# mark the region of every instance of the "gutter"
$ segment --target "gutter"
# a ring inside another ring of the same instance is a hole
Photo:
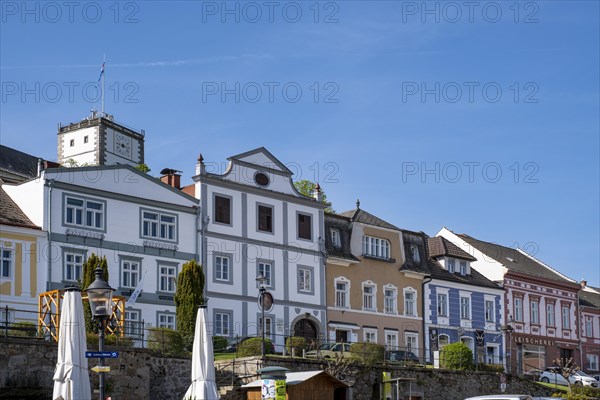
[[[423,280],[422,283],[422,307],[423,313],[422,318],[423,332],[422,341],[424,353],[424,358],[426,355],[425,356],[426,347],[426,338],[428,334],[426,331],[425,304],[425,285],[430,282],[432,281],[432,277],[430,275],[426,275]]]
[[[47,258],[47,272],[46,291],[50,291],[50,287],[52,279],[52,241],[51,235],[52,223],[52,190],[54,182],[54,178],[46,181],[46,185],[48,188],[47,214],[48,225],[47,228],[48,253]]]

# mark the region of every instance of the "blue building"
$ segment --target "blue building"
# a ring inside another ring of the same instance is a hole
[[[503,310],[504,289],[471,268],[471,262],[476,261],[474,257],[442,237],[428,238],[428,251],[431,280],[425,284],[424,316],[426,337],[425,342],[427,361],[433,361],[434,352],[442,349],[445,345],[459,341],[463,342],[472,350],[475,362],[489,364],[504,364],[504,338],[501,328],[504,323]]]

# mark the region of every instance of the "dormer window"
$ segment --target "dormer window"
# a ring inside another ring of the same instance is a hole
[[[340,233],[339,229],[334,229],[333,227],[330,231],[332,245],[336,248],[340,248],[341,246],[341,242]]]
[[[385,259],[390,259],[390,245],[388,241],[384,239],[373,237],[367,236],[363,236],[363,255],[368,256]]]
[[[453,273],[454,273],[455,269],[455,262],[456,260],[452,258],[450,258],[448,259],[447,268],[448,272]]]
[[[413,244],[410,245],[410,250],[412,258],[412,259],[415,263],[419,263],[420,261],[419,249],[417,245]]]
[[[460,267],[460,274],[463,275],[467,275],[467,262],[463,260],[462,259],[459,263]]]

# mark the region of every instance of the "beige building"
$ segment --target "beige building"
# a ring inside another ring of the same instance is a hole
[[[422,286],[424,278],[428,275],[425,246],[421,234],[405,231],[359,208],[359,202],[357,208],[337,215],[325,215],[326,250],[328,254],[326,268],[328,324],[328,340],[342,342],[374,342],[385,345],[389,349],[402,349],[407,348],[422,358],[423,323],[422,308]]]

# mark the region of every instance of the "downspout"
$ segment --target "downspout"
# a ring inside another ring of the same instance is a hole
[[[432,281],[432,277],[430,275],[426,275],[423,281],[422,282],[422,311],[423,313],[422,317],[423,333],[422,337],[423,351],[423,355],[426,359],[425,351],[427,350],[426,347],[426,335],[428,335],[428,332],[426,332],[426,321],[425,317],[426,313],[425,306],[425,285],[430,282]]]
[[[52,259],[52,238],[51,234],[52,224],[52,189],[55,180],[51,179],[47,181],[48,190],[47,213],[47,238],[48,244],[47,267],[47,272],[46,291],[51,291],[50,287],[52,279],[51,273]]]
[[[199,249],[199,241],[198,243],[199,237],[199,232],[201,236],[200,224],[201,212],[201,208],[196,206],[195,233],[194,231],[195,247],[195,258],[197,262],[201,262],[200,258]]]

